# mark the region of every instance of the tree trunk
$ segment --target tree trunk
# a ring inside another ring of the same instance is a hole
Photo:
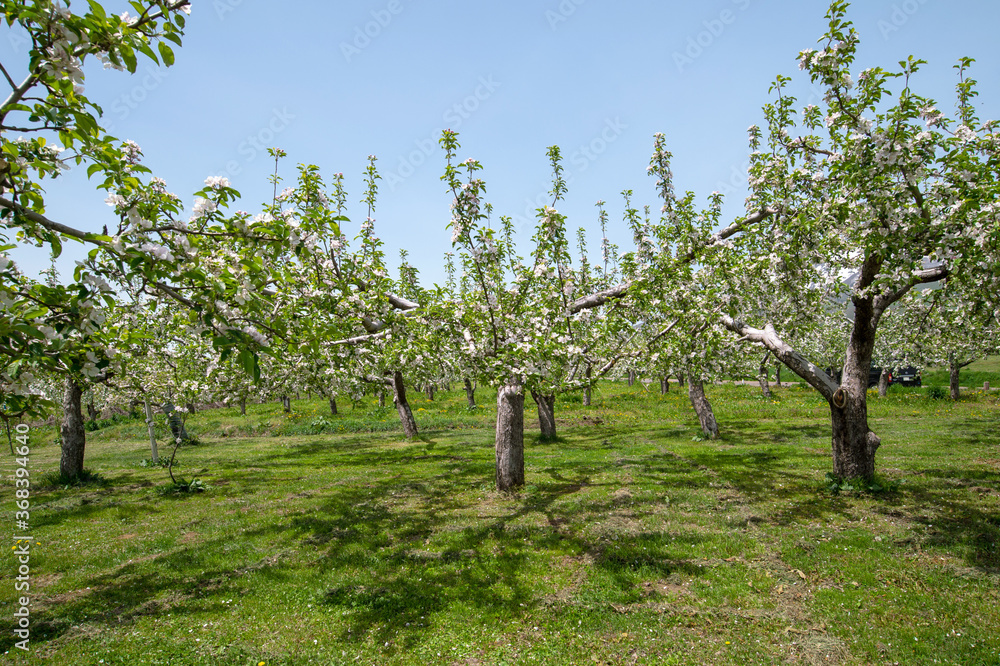
[[[954,352],[949,352],[949,380],[950,396],[952,400],[957,401],[960,399],[960,385],[959,381],[961,365],[958,362]]]
[[[517,379],[513,378],[499,388],[497,400],[497,418],[495,434],[496,470],[495,478],[497,490],[501,492],[509,492],[524,485],[524,398],[523,387]]]
[[[555,394],[542,394],[533,390],[531,394],[537,405],[540,431],[542,440],[554,440],[557,436],[556,426],[554,412]]]
[[[688,381],[689,396],[702,428],[704,434],[713,440],[719,436],[719,429],[711,405],[704,392],[703,384],[700,378],[689,376]]]
[[[776,376],[776,384],[780,389],[781,385],[781,374],[782,364],[777,360],[775,364]]]
[[[93,399],[90,399],[87,404],[87,409],[90,422],[91,421],[97,421],[100,415],[100,411],[96,409]]]
[[[239,405],[241,417],[246,415],[246,396],[241,396],[239,400]]]
[[[425,388],[425,393],[428,400],[433,400],[435,392],[435,385],[432,383],[428,383]]]
[[[384,389],[380,388],[378,395],[378,405],[381,409],[385,407],[385,393]]]
[[[411,409],[407,401],[404,381],[401,372],[397,370],[393,374],[392,381],[392,385],[394,396],[394,400],[403,428],[404,433],[407,438],[411,439],[418,435],[418,431],[417,426]]]
[[[683,373],[679,373],[678,376],[678,382],[679,386],[683,387],[685,384],[685,376]]]
[[[189,415],[192,415],[196,413],[196,406],[194,403],[190,402],[185,406]]]
[[[869,429],[867,417],[867,392],[877,321],[871,299],[857,298],[855,302],[855,318],[847,350],[840,387],[831,398],[832,440],[834,475],[844,479],[871,479],[875,472],[875,454],[881,440]]]
[[[878,386],[878,395],[881,397],[886,397],[889,386],[889,368],[882,368],[879,379]]]
[[[634,370],[629,370],[628,373],[627,383],[629,387],[633,386],[635,382],[636,374]]]
[[[765,355],[760,364],[759,369],[758,379],[763,395],[768,398],[772,398],[772,395],[768,381],[768,367],[767,362],[770,355],[769,353]]]
[[[584,390],[583,403],[584,406],[591,406],[592,402],[591,386],[592,374],[592,369],[590,365],[588,365],[586,370],[587,384]]]
[[[476,408],[475,394],[475,390],[470,379],[465,378],[463,382],[467,399],[467,406],[470,410]]]
[[[281,402],[283,409],[284,413],[291,413],[291,399],[286,395],[281,395]]]
[[[665,395],[669,393],[669,375],[663,378],[662,378],[660,383],[661,395]]]
[[[335,395],[331,395],[328,400],[330,409],[331,415],[338,415],[338,409]]]
[[[86,442],[82,406],[82,389],[71,376],[66,382],[63,405],[63,417],[61,427],[61,446],[60,475],[65,479],[77,479],[83,472],[84,455]]]

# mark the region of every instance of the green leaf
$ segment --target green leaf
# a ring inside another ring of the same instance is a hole
[[[175,63],[175,57],[173,51],[167,44],[162,41],[158,43],[158,49],[164,64],[169,67]]]

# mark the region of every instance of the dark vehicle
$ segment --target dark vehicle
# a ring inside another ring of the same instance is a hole
[[[888,371],[888,381],[889,385],[913,386],[920,387],[922,383],[920,371],[913,366],[907,366],[897,370],[890,368]],[[868,384],[869,388],[875,387],[878,385],[882,370],[882,368],[876,367],[872,367],[870,371]]]
[[[890,385],[897,384],[904,386],[913,386],[920,387],[922,384],[920,370],[912,366],[907,366],[897,371],[890,368],[888,372],[888,381]],[[868,381],[868,388],[877,387],[882,373],[882,367],[872,366],[870,369]],[[839,384],[842,380],[842,374],[841,370],[835,370],[831,368],[826,368],[827,373]]]
[[[895,384],[899,384],[903,386],[913,386],[920,387],[922,383],[920,370],[912,366],[907,366],[892,373],[891,378],[891,382]]]

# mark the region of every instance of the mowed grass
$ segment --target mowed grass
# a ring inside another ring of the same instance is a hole
[[[493,491],[492,393],[478,392],[485,407],[470,413],[460,391],[410,397],[423,432],[415,441],[402,440],[393,414],[366,401],[324,420],[337,434],[293,435],[324,415],[325,403],[296,400],[291,418],[274,405],[254,405],[248,418],[226,410],[199,412],[187,425],[204,443],[179,449],[177,474],[201,479],[209,488],[201,494],[165,494],[167,471],[139,465],[149,454],[142,422],[119,424],[89,434],[87,465],[105,484],[66,488],[37,486],[59,464],[52,428],[32,431],[32,491],[31,652],[14,648],[15,561],[4,557],[0,579],[0,652],[13,664],[773,664],[1000,664],[1000,412],[996,393],[967,392],[962,401],[930,400],[924,390],[892,388],[887,398],[870,400],[871,425],[883,439],[877,458],[881,475],[899,489],[876,496],[828,492],[823,476],[831,469],[828,405],[808,388],[783,388],[766,400],[754,386],[715,386],[708,389],[725,435],[718,441],[702,441],[686,395],[674,385],[669,395],[607,382],[596,393],[593,407],[583,407],[577,394],[557,402],[560,439],[541,443],[534,432],[534,403],[527,399],[526,488],[512,497]],[[4,462],[3,514],[13,535],[13,460]]]

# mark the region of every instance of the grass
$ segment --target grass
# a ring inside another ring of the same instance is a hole
[[[959,378],[961,385],[976,388],[981,388],[987,380],[993,388],[1000,386],[1000,356],[994,356],[979,360],[960,370]],[[922,372],[922,380],[925,385],[936,385],[948,387],[950,382],[948,367],[929,367]]]
[[[557,403],[560,439],[542,443],[531,430],[534,404],[527,400],[526,487],[512,498],[493,492],[492,396],[480,391],[485,408],[469,414],[460,391],[440,393],[432,403],[413,395],[421,436],[412,442],[401,439],[393,413],[384,414],[367,402],[326,419],[336,433],[293,434],[322,415],[322,403],[298,401],[290,419],[275,405],[254,406],[247,418],[223,409],[198,413],[187,424],[204,444],[179,449],[180,473],[203,481],[205,493],[167,493],[167,470],[140,465],[149,455],[143,422],[117,423],[89,434],[87,462],[99,483],[69,487],[41,480],[59,461],[52,430],[33,430],[31,464],[36,485],[32,490],[31,653],[13,648],[14,562],[8,559],[0,572],[0,647],[11,663],[130,664],[645,664],[902,663],[997,664],[1000,658],[1000,427],[997,395],[971,391],[959,402],[929,399],[923,389],[897,389],[869,404],[872,426],[882,438],[878,467],[893,493],[828,492],[825,473],[830,470],[828,405],[806,388],[782,388],[768,401],[752,387],[716,386],[709,391],[725,435],[719,441],[698,441],[696,421],[682,391],[660,394],[604,383],[587,409],[572,395]],[[13,526],[13,493],[4,489],[3,512]],[[4,486],[13,488],[13,463],[7,458]]]

